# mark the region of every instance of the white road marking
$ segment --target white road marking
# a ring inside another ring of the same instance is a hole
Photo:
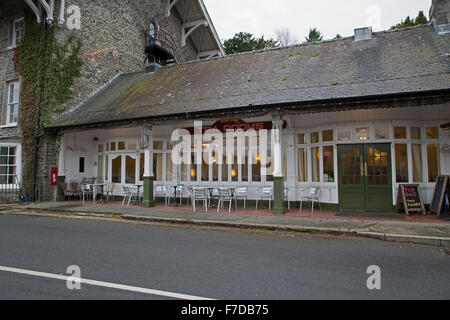
[[[158,290],[144,288],[100,281],[86,279],[80,278],[80,283],[96,286],[104,287],[134,292],[147,294],[167,297],[186,300],[214,300],[214,299],[182,294]],[[48,273],[36,271],[0,266],[0,271],[2,271],[14,273],[54,279],[67,281],[71,277],[63,275]]]

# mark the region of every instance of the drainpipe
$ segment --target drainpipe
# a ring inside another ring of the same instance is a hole
[[[43,134],[39,134],[40,120],[41,102],[42,95],[40,92],[40,96],[38,102],[38,106],[36,119],[35,132],[34,138],[33,159],[33,176],[32,189],[33,187],[32,194],[32,201],[36,203],[36,193],[37,171],[37,151],[39,142],[39,138],[44,135]],[[44,16],[43,23],[43,41],[45,45],[45,37],[47,29],[46,26],[46,20]]]

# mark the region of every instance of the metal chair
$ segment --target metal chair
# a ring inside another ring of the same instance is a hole
[[[214,189],[209,188],[209,205],[211,208],[211,202],[213,202],[215,200],[219,201],[220,197],[219,189],[217,188],[212,188]]]
[[[82,192],[79,182],[77,180],[70,180],[68,186],[67,191],[67,195],[75,198],[76,197],[82,198],[80,196]]]
[[[193,188],[193,196],[192,198],[193,210],[195,213],[196,207],[196,202],[198,201],[202,201],[205,208],[206,213],[207,212],[208,206],[208,189],[206,188]]]
[[[105,183],[104,193],[106,194],[107,200],[108,202],[109,200],[109,196],[113,196],[115,183]]]
[[[308,201],[312,201],[312,215],[314,212],[314,202],[318,202],[319,206],[319,209],[321,209],[320,200],[320,188],[316,187],[311,187],[313,188],[306,189],[301,191],[300,198],[300,207],[299,209],[301,213],[302,207],[302,203],[304,200]]]
[[[234,196],[235,204],[235,208],[237,211],[237,200],[243,200],[244,202],[244,211],[246,208],[246,203],[248,195],[248,188],[246,187],[239,187],[235,189]]]
[[[84,204],[85,200],[85,196],[88,201],[90,196],[91,198],[93,198],[94,191],[93,193],[92,187],[91,185],[85,182],[80,184],[81,188],[82,196],[82,201]]]
[[[256,209],[258,209],[258,201],[261,200],[267,199],[269,202],[269,210],[271,210],[271,202],[273,199],[273,192],[272,187],[263,187],[258,190],[258,196],[256,202]]]
[[[174,186],[168,188],[168,196],[167,194],[168,200],[168,205],[170,205],[171,198],[172,200],[173,198],[175,206],[177,203],[177,199],[179,199],[179,205],[182,205],[182,201],[184,194],[184,190],[185,190],[184,186]]]
[[[123,186],[123,193],[124,197],[122,203],[122,207],[128,197],[127,207],[128,207],[133,197],[138,205],[140,202],[140,195],[137,189],[137,188],[130,187],[126,186]]]
[[[224,202],[228,201],[229,203],[228,213],[230,213],[232,204],[234,198],[232,194],[232,190],[228,188],[219,188],[218,191],[219,198],[217,207],[217,211],[218,213],[221,206],[222,205],[223,207]]]
[[[154,197],[155,201],[158,197],[163,197],[165,200],[165,204],[167,207],[168,203],[168,187],[164,185],[156,185],[154,191]]]
[[[288,210],[290,210],[289,192],[289,188],[285,187],[284,190],[284,201],[287,201],[288,205]]]

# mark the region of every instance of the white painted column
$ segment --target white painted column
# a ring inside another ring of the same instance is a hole
[[[143,127],[145,139],[146,140],[144,152],[144,177],[153,177],[153,163],[152,159],[153,141],[152,126],[147,125]]]
[[[272,129],[272,138],[274,150],[273,151],[274,177],[283,177],[282,162],[282,131],[283,121],[280,115],[274,115],[272,121],[273,125]]]

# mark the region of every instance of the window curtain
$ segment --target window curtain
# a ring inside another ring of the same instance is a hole
[[[298,182],[307,182],[307,154],[306,149],[302,148],[300,149],[298,149]]]
[[[311,152],[312,172],[312,181],[315,182],[320,182],[320,175],[319,160],[320,156],[319,149],[318,147],[313,147]]]

